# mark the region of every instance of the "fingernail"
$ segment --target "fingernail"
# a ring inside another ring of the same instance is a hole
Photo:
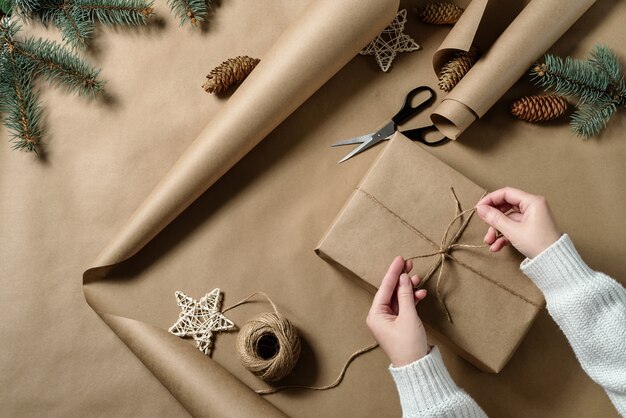
[[[477,205],[476,208],[476,210],[478,214],[481,218],[487,215],[488,210],[486,205]]]

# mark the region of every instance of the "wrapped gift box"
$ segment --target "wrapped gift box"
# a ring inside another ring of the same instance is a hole
[[[420,145],[414,143],[400,134],[396,134],[381,153],[332,224],[316,249],[318,255],[338,267],[351,273],[373,294],[391,262],[398,254],[406,259],[431,254],[427,257],[414,259],[413,273],[417,272],[422,278],[431,273],[424,287],[429,290],[429,296],[418,305],[420,316],[430,332],[464,358],[484,371],[497,373],[504,367],[517,348],[545,303],[542,293],[520,270],[521,255],[509,246],[496,254],[486,248],[464,247],[463,245],[482,245],[487,226],[475,215],[467,213],[450,223],[462,211],[473,208],[486,191],[470,180],[433,156]],[[451,249],[445,248],[454,243],[455,235],[457,247]],[[437,280],[443,259],[444,270]],[[442,246],[442,240],[447,229],[447,236]]]

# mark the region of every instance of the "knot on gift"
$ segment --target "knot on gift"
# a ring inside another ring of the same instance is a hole
[[[437,257],[437,260],[422,279],[421,283],[422,287],[437,271],[437,279],[435,288],[438,301],[447,317],[448,321],[452,323],[452,318],[441,294],[440,289],[440,284],[443,274],[445,264],[448,259],[457,262],[477,274],[484,277],[484,274],[476,270],[470,266],[455,258],[451,254],[453,250],[464,248],[485,248],[489,246],[485,244],[478,245],[464,244],[457,243],[468,225],[472,217],[475,212],[475,208],[462,210],[461,204],[452,186],[450,190],[455,206],[455,215],[445,229],[439,244],[435,243],[419,231],[415,229],[413,230],[426,241],[430,243],[435,247],[436,251],[430,253],[406,258],[410,260],[424,258]],[[460,225],[452,236],[453,227],[460,219]],[[448,237],[452,235],[450,239]]]

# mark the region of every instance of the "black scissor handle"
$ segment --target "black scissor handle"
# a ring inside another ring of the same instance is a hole
[[[431,104],[435,99],[436,95],[435,91],[431,88],[427,86],[419,86],[409,92],[406,96],[403,104],[401,109],[392,117],[392,121],[397,125],[409,117],[413,115],[423,108]],[[415,96],[423,91],[427,91],[431,94],[426,100],[420,103],[414,107],[410,106],[412,101]]]
[[[437,146],[442,145],[449,141],[449,138],[443,136],[442,138],[434,140],[427,140],[425,135],[429,132],[439,132],[437,128],[433,124],[428,126],[414,129],[400,132],[404,135],[411,140],[419,142],[428,146]]]

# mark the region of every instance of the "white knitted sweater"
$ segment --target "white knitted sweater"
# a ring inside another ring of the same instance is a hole
[[[580,257],[568,235],[564,234],[559,240],[532,260],[526,258],[520,268],[544,292],[548,311],[568,339],[585,372],[604,389],[620,414],[626,418],[626,289],[612,278],[590,269]],[[485,417],[486,415],[470,396],[455,384],[444,365],[438,348],[434,347],[428,355],[406,366],[389,369],[396,383],[405,417]]]

